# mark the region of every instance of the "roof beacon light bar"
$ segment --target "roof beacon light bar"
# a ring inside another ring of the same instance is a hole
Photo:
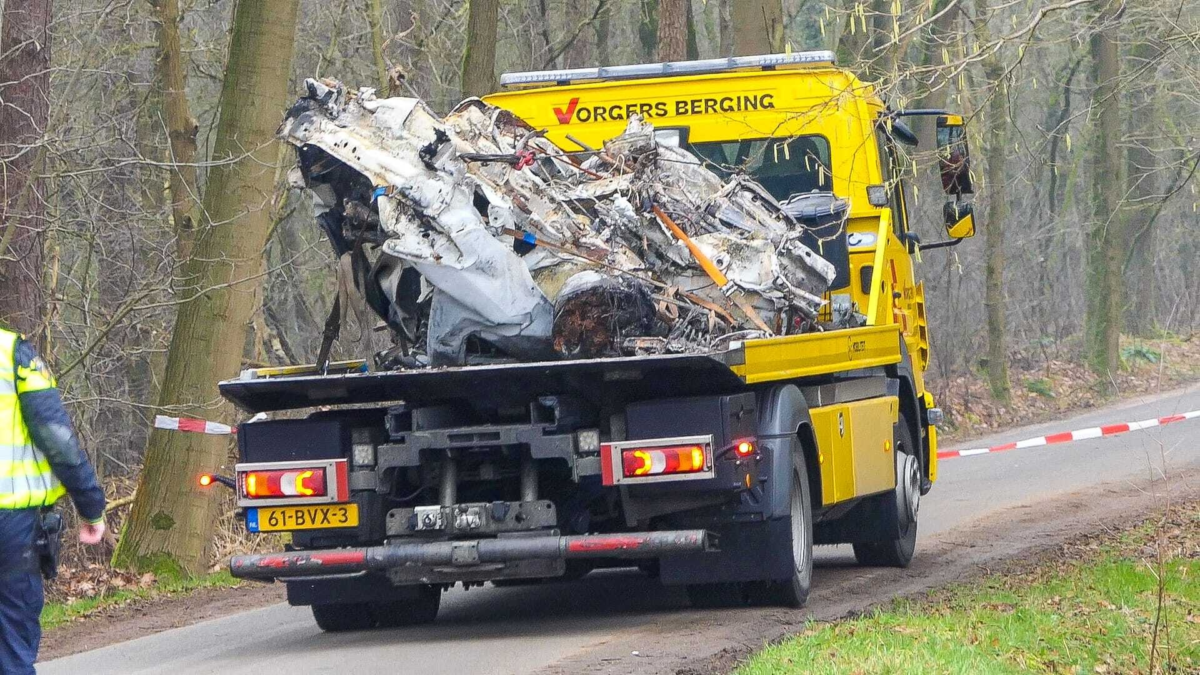
[[[542,83],[564,83],[577,80],[613,80],[706,74],[745,69],[819,64],[832,65],[836,62],[834,52],[827,50],[799,52],[648,64],[506,73],[501,76],[500,85],[506,87]]]

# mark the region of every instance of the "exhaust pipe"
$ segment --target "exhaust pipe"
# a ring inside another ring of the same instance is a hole
[[[704,530],[677,530],[603,535],[518,537],[424,543],[404,543],[367,547],[235,556],[230,560],[230,574],[236,578],[261,580],[346,575],[412,565],[433,567],[478,565],[531,560],[598,558],[634,559],[655,558],[670,554],[708,551],[708,533]]]

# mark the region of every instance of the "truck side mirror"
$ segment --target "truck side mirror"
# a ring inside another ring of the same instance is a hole
[[[975,225],[972,205],[968,203],[962,203],[954,201],[947,201],[944,206],[943,213],[947,235],[951,238],[957,240],[973,237],[975,233]]]
[[[973,189],[970,173],[970,159],[963,118],[959,115],[940,115],[936,122],[936,133],[942,185],[945,193],[951,195],[973,194]]]

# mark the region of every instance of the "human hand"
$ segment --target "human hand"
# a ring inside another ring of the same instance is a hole
[[[102,520],[96,524],[84,523],[80,526],[79,536],[79,541],[86,545],[94,545],[101,542],[106,530],[105,522]]]

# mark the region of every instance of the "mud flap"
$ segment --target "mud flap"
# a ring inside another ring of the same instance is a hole
[[[710,530],[717,533],[718,550],[701,553],[671,555],[661,558],[660,572],[662,583],[669,585],[737,582],[788,579],[792,573],[791,546],[791,517],[751,523],[733,523]]]
[[[334,578],[318,580],[290,580],[286,582],[288,604],[294,606],[301,606],[352,603],[374,603],[400,601],[410,598],[408,588],[393,585],[384,575],[371,573],[349,578]]]

